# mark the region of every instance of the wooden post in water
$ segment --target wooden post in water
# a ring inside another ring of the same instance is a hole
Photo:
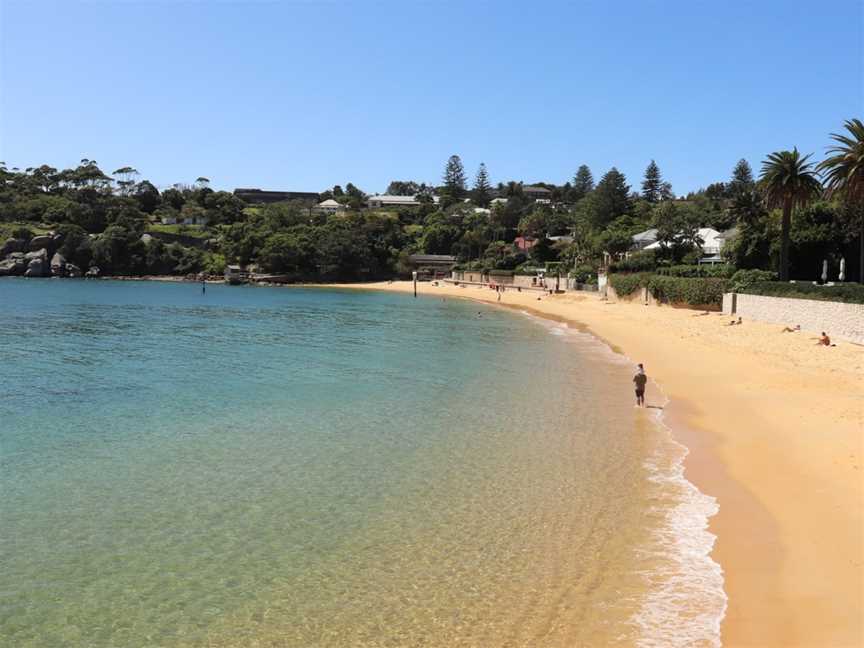
[[[413,286],[414,296],[416,299],[417,295],[417,271],[413,271],[412,273],[413,281]]]

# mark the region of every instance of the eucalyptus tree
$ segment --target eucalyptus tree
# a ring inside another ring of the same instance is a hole
[[[125,166],[113,171],[112,176],[120,178],[116,182],[119,188],[121,194],[126,195],[130,194],[136,183],[135,178],[140,174],[137,170],[129,166]]]
[[[823,172],[829,193],[843,198],[852,214],[859,222],[860,231],[859,246],[859,282],[864,284],[864,123],[858,118],[845,121],[846,134],[830,134],[836,144],[828,149],[829,156],[817,166]]]
[[[796,147],[791,151],[786,150],[772,153],[763,161],[760,176],[760,180],[769,208],[782,208],[781,241],[779,277],[781,281],[787,281],[789,277],[789,238],[791,226],[791,217],[793,209],[797,207],[805,207],[821,195],[823,188],[817,176],[812,163],[808,162],[810,155],[801,156]]]

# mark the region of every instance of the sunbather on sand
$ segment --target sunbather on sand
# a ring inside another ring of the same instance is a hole
[[[832,344],[829,336],[823,331],[817,341],[817,345],[822,346],[830,347],[831,346],[836,346],[836,344]]]

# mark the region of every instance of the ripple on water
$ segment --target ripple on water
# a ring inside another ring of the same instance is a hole
[[[702,591],[680,574],[695,566],[708,592],[716,584],[695,558],[705,549],[704,521],[711,507],[679,474],[681,453],[663,428],[642,419],[629,405],[629,363],[586,334],[553,325],[554,337],[534,321],[489,308],[476,320],[476,304],[327,291],[209,287],[205,298],[189,285],[98,282],[32,282],[0,281],[0,299],[19,326],[0,329],[0,349],[12,362],[0,400],[0,470],[3,584],[0,594],[0,643],[24,647],[49,645],[272,646],[485,646],[660,645],[658,630],[674,627],[711,646],[707,615],[677,603]],[[38,316],[44,327],[23,326]]]

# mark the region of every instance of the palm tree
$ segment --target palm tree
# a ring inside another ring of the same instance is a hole
[[[864,284],[864,123],[858,118],[845,121],[845,127],[849,134],[831,134],[831,138],[838,144],[827,149],[830,156],[820,163],[817,168],[824,173],[828,189],[831,194],[842,195],[860,220],[859,282]]]
[[[823,188],[815,174],[812,163],[807,163],[810,155],[802,156],[795,147],[792,151],[782,151],[769,154],[762,164],[760,179],[769,208],[782,207],[781,247],[779,275],[782,282],[788,280],[789,260],[789,238],[792,211],[796,206],[805,207],[822,193]]]

